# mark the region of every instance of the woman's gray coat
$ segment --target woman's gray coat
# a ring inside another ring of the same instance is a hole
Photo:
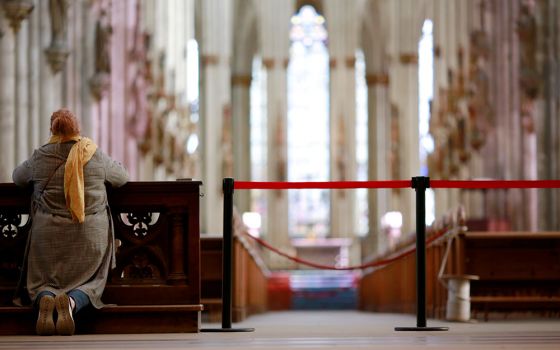
[[[118,188],[128,181],[128,174],[125,168],[98,149],[84,168],[85,223],[73,222],[64,198],[64,170],[65,161],[74,142],[59,144],[47,144],[35,151],[30,159],[18,166],[13,173],[13,181],[20,186],[33,186],[32,209],[32,221],[26,257],[27,261],[27,273],[26,284],[30,299],[33,301],[39,292],[45,290],[56,294],[68,292],[73,289],[79,289],[88,295],[93,306],[100,309],[103,305],[100,299],[104,289],[110,268],[114,266],[114,238],[105,184]]]

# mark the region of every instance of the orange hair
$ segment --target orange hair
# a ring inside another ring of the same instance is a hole
[[[65,137],[75,136],[80,134],[80,130],[79,126],[78,121],[75,116],[70,110],[64,108],[56,111],[52,114],[51,119],[51,130],[52,134]]]

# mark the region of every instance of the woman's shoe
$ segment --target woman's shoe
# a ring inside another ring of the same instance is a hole
[[[73,335],[75,331],[75,326],[69,297],[65,294],[61,294],[56,296],[55,300],[56,308],[58,316],[56,324],[56,332],[60,335]]]
[[[55,326],[53,316],[55,305],[55,298],[50,295],[44,295],[40,300],[39,307],[39,311],[36,326],[36,333],[39,335],[51,335],[55,334]]]

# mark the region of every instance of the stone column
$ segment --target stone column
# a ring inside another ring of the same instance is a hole
[[[493,12],[495,20],[495,43],[496,47],[494,59],[495,77],[493,87],[496,97],[495,112],[495,132],[494,160],[497,166],[494,177],[500,179],[510,179],[509,155],[511,151],[511,143],[508,136],[509,93],[504,93],[503,88],[511,84],[509,72],[510,65],[509,54],[508,30],[507,26],[508,16],[508,9],[504,1],[494,2]],[[494,200],[494,208],[496,217],[500,220],[505,220],[507,216],[506,211],[507,210],[506,191],[497,190],[490,192]]]
[[[400,177],[407,180],[414,176],[418,176],[420,171],[419,157],[418,104],[418,43],[421,32],[421,14],[415,11],[407,0],[392,2],[394,19],[392,29],[396,36],[392,54],[392,66],[390,74],[391,83],[391,99],[398,108],[399,160],[399,169]],[[404,189],[399,192],[397,209],[403,214],[403,233],[415,231],[415,195],[413,189]]]
[[[8,127],[8,134],[7,141],[14,141],[9,147],[2,151],[10,154],[8,158],[12,158],[13,164],[6,171],[11,173],[15,165],[19,164],[29,157],[27,134],[28,125],[27,100],[27,82],[28,69],[27,64],[28,32],[29,22],[25,20],[33,8],[33,4],[29,2],[4,1],[1,5],[0,16],[3,17],[0,24],[0,38],[2,49],[7,51],[0,60],[2,67],[2,75],[6,75],[5,87],[10,89],[4,102],[10,106],[2,106],[7,109],[8,116],[5,121],[10,120]],[[13,58],[14,62],[8,62],[5,66],[1,61]],[[13,68],[10,70],[4,70],[4,68]]]
[[[26,61],[29,71],[27,84],[29,89],[27,91],[29,104],[28,109],[28,128],[27,132],[28,146],[30,151],[37,148],[45,142],[41,137],[41,131],[40,96],[40,72],[41,54],[42,48],[40,44],[41,34],[40,20],[41,16],[39,6],[35,5],[35,9],[30,13],[28,33],[28,47]]]
[[[258,19],[257,15],[258,7],[249,2],[238,2],[233,11],[233,26],[235,30],[233,34],[231,87],[232,91],[232,129],[233,157],[233,174],[236,181],[263,180],[252,178],[251,139],[256,136],[251,134],[251,91],[253,67],[253,61],[257,53],[258,41]],[[242,190],[235,193],[234,197],[235,205],[240,214],[251,210],[251,190]]]
[[[241,180],[247,181],[251,180],[251,168],[250,145],[251,141],[250,124],[250,91],[251,77],[249,72],[244,74],[233,75],[231,80],[232,88],[232,110],[234,157],[234,179]],[[236,192],[234,197],[236,206],[240,213],[251,210],[250,191],[245,190]]]
[[[467,84],[474,86],[477,90],[476,93],[481,94],[479,81],[475,80],[476,76],[475,73],[484,72],[484,68],[485,60],[480,49],[480,39],[476,39],[483,33],[483,16],[480,1],[468,2],[468,26],[469,40],[465,56],[467,59],[469,71],[467,78]],[[486,216],[485,208],[486,204],[485,195],[483,191],[471,191],[468,195],[468,205],[466,209],[466,218],[481,218]],[[484,177],[484,159],[479,148],[483,146],[477,144],[481,141],[471,138],[470,143],[474,150],[471,154],[469,165],[470,175],[473,178],[479,178]],[[476,126],[477,130],[481,130],[481,121],[483,117],[480,112],[475,115],[475,119],[471,125],[473,131]],[[476,108],[480,111],[482,108],[477,105],[481,103],[470,102],[472,107]],[[471,132],[471,137],[475,134]]]
[[[225,133],[231,132],[223,122],[231,118],[230,111],[230,76],[231,12],[231,1],[215,0],[200,1],[201,21],[200,39],[201,65],[201,96],[200,100],[201,124],[201,141],[203,165],[204,199],[202,209],[202,222],[203,232],[216,234],[222,232],[223,220],[223,206],[222,185],[223,177],[233,175],[233,173],[226,173],[228,166],[226,157],[228,152],[228,142],[224,138]]]
[[[127,76],[125,72],[127,66],[129,54],[127,48],[127,34],[130,30],[127,25],[128,20],[127,15],[127,3],[120,1],[112,1],[108,10],[112,29],[110,50],[111,68],[111,76],[108,117],[108,129],[106,130],[109,141],[109,151],[112,157],[121,162],[125,162],[124,148],[125,136],[126,100]]]
[[[521,104],[521,90],[518,83],[520,78],[520,50],[518,30],[519,7],[519,3],[510,1],[503,4],[508,7],[508,16],[506,20],[506,24],[509,46],[508,53],[510,86],[516,87],[505,93],[509,96],[508,103],[508,114],[509,118],[506,127],[509,143],[506,147],[510,148],[508,163],[509,175],[510,179],[522,179],[524,174],[523,168],[524,158],[524,142],[522,125]],[[527,229],[527,215],[530,211],[529,204],[522,199],[527,194],[527,190],[512,189],[508,191],[507,206],[506,216],[510,218],[510,227],[514,230],[523,230]]]
[[[287,86],[287,73],[285,64],[286,60],[265,58],[263,61],[267,69],[267,120],[268,124],[267,147],[268,172],[267,176],[269,181],[287,181],[288,162],[287,153]],[[289,253],[294,253],[289,237],[288,212],[288,191],[284,190],[266,191],[268,206],[266,224],[266,237],[273,246]],[[270,254],[269,261],[271,268],[287,268],[293,266],[291,262],[275,254]]]
[[[362,40],[361,45],[363,49],[366,66],[366,73],[368,112],[368,180],[386,180],[392,178],[390,168],[388,164],[391,134],[389,116],[389,75],[387,70],[388,46],[391,41],[391,31],[390,2],[369,4],[362,9],[371,13],[371,19],[364,23],[361,34]],[[381,231],[380,218],[390,209],[391,189],[373,189],[368,191],[368,210],[369,232],[367,236],[362,239],[362,255],[365,257],[380,254],[387,246],[386,238]]]
[[[446,36],[447,28],[447,24],[446,19],[448,15],[447,10],[447,0],[433,0],[433,24],[434,46],[434,98],[432,104],[432,113],[430,125],[430,132],[434,139],[437,156],[442,158],[445,147],[443,144],[447,138],[443,125],[438,121],[444,118],[442,114],[443,106],[447,106],[447,96],[445,92],[448,88],[447,81],[447,64],[443,54],[448,52]],[[435,217],[439,218],[447,211],[449,207],[447,190],[435,191]],[[430,169],[430,176],[436,174],[438,178],[442,178],[445,174],[439,169]]]
[[[81,117],[81,124],[82,134],[94,140],[97,139],[95,124],[95,116],[93,105],[94,103],[88,82],[88,79],[94,75],[94,64],[95,54],[94,50],[95,30],[95,19],[91,2],[82,3],[77,20],[83,26],[80,38],[76,44],[76,50],[81,50],[81,58],[77,72],[81,76],[81,80],[79,96],[81,103],[81,108],[78,110]]]
[[[12,172],[16,165],[16,153],[15,105],[15,73],[16,69],[15,62],[15,35],[12,29],[8,26],[8,21],[4,15],[3,11],[0,7],[0,150],[0,182],[11,182],[12,178]]]
[[[356,155],[356,133],[355,120],[356,106],[355,57],[357,45],[356,1],[343,1],[331,0],[326,2],[326,17],[328,26],[330,65],[330,176],[332,181],[348,181],[356,179],[357,162]],[[331,237],[354,238],[356,226],[355,213],[355,190],[336,190],[331,192]],[[351,256],[351,263],[359,262],[359,246],[356,241],[353,245]]]
[[[536,107],[537,101],[542,95],[542,89],[535,85],[538,81],[533,81],[532,77],[537,76],[539,68],[537,63],[538,47],[538,29],[536,8],[532,8],[528,3],[521,3],[518,12],[517,18],[513,19],[517,26],[515,38],[518,38],[518,51],[513,59],[518,59],[518,66],[516,66],[517,80],[519,87],[519,105],[521,149],[518,159],[521,164],[519,164],[520,178],[531,180],[537,180],[537,150],[536,125],[537,114]],[[519,216],[523,218],[522,230],[538,231],[538,216],[537,189],[532,189],[521,190],[521,197],[519,207],[524,208]]]
[[[284,1],[268,0],[259,1],[259,28],[261,40],[261,52],[263,64],[267,70],[267,118],[268,132],[267,139],[268,181],[287,181],[287,70],[289,50],[289,39],[290,19],[295,11],[293,0]],[[295,253],[290,242],[288,228],[288,191],[267,191],[267,196],[266,240],[275,247],[289,253]],[[269,257],[269,265],[272,269],[294,267],[293,263],[272,253]]]
[[[381,71],[377,73],[368,74],[366,77],[368,88],[368,148],[369,152],[368,165],[368,178],[372,180],[385,180],[389,179],[393,180],[390,175],[390,169],[386,166],[389,153],[389,146],[391,142],[390,124],[388,119],[389,115],[388,97],[389,75],[385,72]],[[362,250],[375,254],[379,254],[383,252],[387,246],[387,237],[381,230],[380,219],[390,208],[390,201],[391,189],[375,189],[368,192],[369,224],[370,230],[367,242],[368,246]]]
[[[32,150],[29,146],[28,134],[29,126],[28,118],[29,112],[29,102],[28,97],[29,84],[29,75],[30,67],[27,61],[27,56],[29,33],[29,22],[26,21],[20,24],[20,29],[15,34],[15,99],[15,120],[16,124],[15,161],[17,165],[30,157]]]
[[[448,147],[448,152],[451,152],[448,162],[448,177],[452,179],[457,179],[461,177],[461,169],[458,158],[458,149],[454,146],[453,135],[456,131],[459,111],[459,106],[458,99],[457,86],[459,67],[458,52],[459,48],[458,33],[459,24],[458,20],[459,14],[458,8],[459,2],[456,0],[446,1],[446,15],[443,19],[446,23],[443,35],[446,42],[443,57],[446,62],[446,71],[442,73],[446,74],[447,104],[447,110],[444,116],[445,119],[444,124],[446,128],[446,140],[449,140]],[[447,189],[446,202],[446,206],[441,214],[445,215],[459,204],[460,200],[459,189]],[[453,168],[458,169],[453,172]]]
[[[540,51],[541,60],[539,61],[544,79],[542,86],[542,97],[539,102],[539,114],[537,118],[538,179],[557,179],[560,169],[558,158],[559,154],[557,143],[560,131],[560,124],[558,120],[558,97],[559,91],[557,83],[559,73],[558,52],[555,46],[558,42],[558,35],[557,2],[549,0],[539,4],[538,8],[540,12],[539,33],[541,46]],[[558,199],[557,190],[539,190],[538,209],[540,230],[556,230],[560,228],[558,214]]]
[[[40,56],[40,92],[39,99],[40,111],[39,115],[40,121],[40,144],[44,144],[48,141],[50,134],[50,117],[54,111],[62,107],[62,76],[59,72],[55,72],[50,65],[46,49],[51,42],[51,19],[49,13],[49,1],[38,1],[35,11],[38,11],[40,15],[40,45],[41,51]]]

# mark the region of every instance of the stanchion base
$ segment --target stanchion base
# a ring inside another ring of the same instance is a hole
[[[252,328],[214,328],[216,329],[208,328],[203,328],[198,331],[203,332],[252,332],[256,329]]]
[[[395,331],[448,331],[449,329],[449,327],[395,327]]]

